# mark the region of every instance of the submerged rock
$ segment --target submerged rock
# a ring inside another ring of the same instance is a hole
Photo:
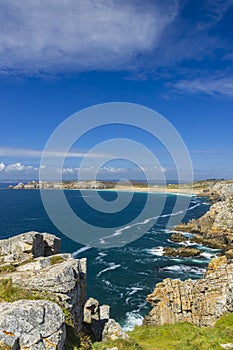
[[[51,349],[63,350],[66,337],[65,320],[64,315],[60,307],[55,303],[44,300],[22,300],[12,303],[5,303],[7,302],[0,303],[0,340],[14,350],[24,349],[31,350],[36,349],[40,350],[44,349],[53,350]]]

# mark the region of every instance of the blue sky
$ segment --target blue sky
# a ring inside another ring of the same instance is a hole
[[[233,0],[84,0],[52,0],[45,4],[43,0],[29,1],[0,1],[0,106],[1,129],[0,152],[0,179],[37,179],[41,153],[50,135],[59,124],[72,114],[82,109],[96,104],[116,101],[136,103],[152,108],[168,119],[178,131],[188,147],[193,164],[195,178],[232,178],[233,170],[233,65]],[[88,135],[75,145],[78,154],[83,154],[97,143],[108,138],[131,136],[153,150],[158,157],[167,179],[174,177],[173,165],[165,150],[150,136],[136,130],[130,130],[124,127],[109,126]],[[103,178],[140,178],[139,170],[124,161],[116,161],[105,165],[101,172]],[[64,167],[64,176],[74,179],[82,157],[78,156],[68,159]]]

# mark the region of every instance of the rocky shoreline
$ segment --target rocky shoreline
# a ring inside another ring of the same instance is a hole
[[[55,349],[61,350],[81,348],[88,350],[92,348],[92,343],[98,341],[108,342],[120,339],[130,345],[129,335],[124,332],[116,321],[110,318],[110,309],[108,305],[102,305],[94,298],[86,299],[86,259],[73,259],[70,254],[60,254],[60,239],[53,235],[46,233],[39,233],[33,231],[4,240],[0,240],[0,349],[22,349],[26,350]],[[233,183],[220,182],[212,184],[207,193],[214,202],[207,213],[198,219],[176,226],[170,238],[172,242],[177,244],[176,248],[164,247],[164,254],[173,257],[200,257],[200,251],[196,246],[190,247],[189,243],[200,244],[219,249],[219,258],[212,259],[203,278],[195,281],[189,279],[185,281],[168,278],[157,284],[154,290],[147,298],[152,307],[151,311],[144,319],[144,326],[158,326],[180,322],[187,322],[199,327],[213,327],[218,319],[226,313],[233,313]],[[119,350],[117,346],[113,350]]]
[[[57,349],[62,350],[67,348],[67,344],[71,333],[79,338],[86,337],[90,342],[104,340],[127,339],[128,337],[117,322],[110,318],[110,309],[108,305],[100,305],[96,299],[92,298],[86,299],[86,259],[73,259],[70,254],[60,254],[60,239],[51,234],[34,232],[29,232],[0,241],[0,286],[3,290],[0,294],[0,344],[8,345],[13,349],[25,349],[29,350],[40,349]]]
[[[229,258],[233,258],[233,183],[221,181],[213,185],[206,193],[209,193],[212,201],[214,197],[214,202],[207,213],[198,219],[194,219],[188,222],[180,224],[174,227],[174,231],[169,240],[177,244],[183,243],[183,248],[174,248],[174,249],[167,247],[164,250],[164,255],[173,256],[176,252],[176,256],[194,256],[194,248],[190,248],[189,244],[203,245],[213,249],[218,249]],[[196,257],[198,253],[196,249]]]

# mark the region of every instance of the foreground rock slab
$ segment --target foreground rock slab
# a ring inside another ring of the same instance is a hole
[[[52,234],[44,233],[40,233],[35,231],[31,231],[12,237],[8,239],[0,240],[0,265],[13,264],[18,264],[23,263],[37,257],[45,256],[49,256],[60,252],[60,239]]]
[[[52,350],[52,349],[63,350],[66,336],[65,323],[64,315],[61,309],[57,304],[43,300],[22,300],[12,303],[0,303],[0,341],[15,350],[25,349],[30,350],[38,349],[39,350],[45,349]]]
[[[233,260],[227,261],[226,255],[212,260],[209,264],[207,271],[202,279],[194,281],[190,279],[185,281],[166,279],[156,285],[154,292],[148,296],[147,300],[153,307],[148,316],[145,317],[144,324],[151,325],[162,325],[168,323],[185,322],[189,322],[197,326],[213,326],[218,318],[222,316],[226,312],[233,312]]]

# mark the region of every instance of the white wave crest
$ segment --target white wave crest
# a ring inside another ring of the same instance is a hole
[[[73,253],[72,252],[72,257],[75,258],[76,257],[81,253],[92,248],[93,247],[87,246],[85,246],[79,249]]]
[[[139,326],[142,325],[143,321],[143,316],[138,313],[134,311],[130,312],[127,312],[126,314],[126,318],[125,323],[122,327],[124,331],[131,331],[133,330],[135,326]]]
[[[116,265],[115,263],[111,263],[108,265],[110,266],[100,271],[97,275],[97,277],[99,277],[104,273],[108,271],[117,269],[118,268],[122,266],[120,264]]]

